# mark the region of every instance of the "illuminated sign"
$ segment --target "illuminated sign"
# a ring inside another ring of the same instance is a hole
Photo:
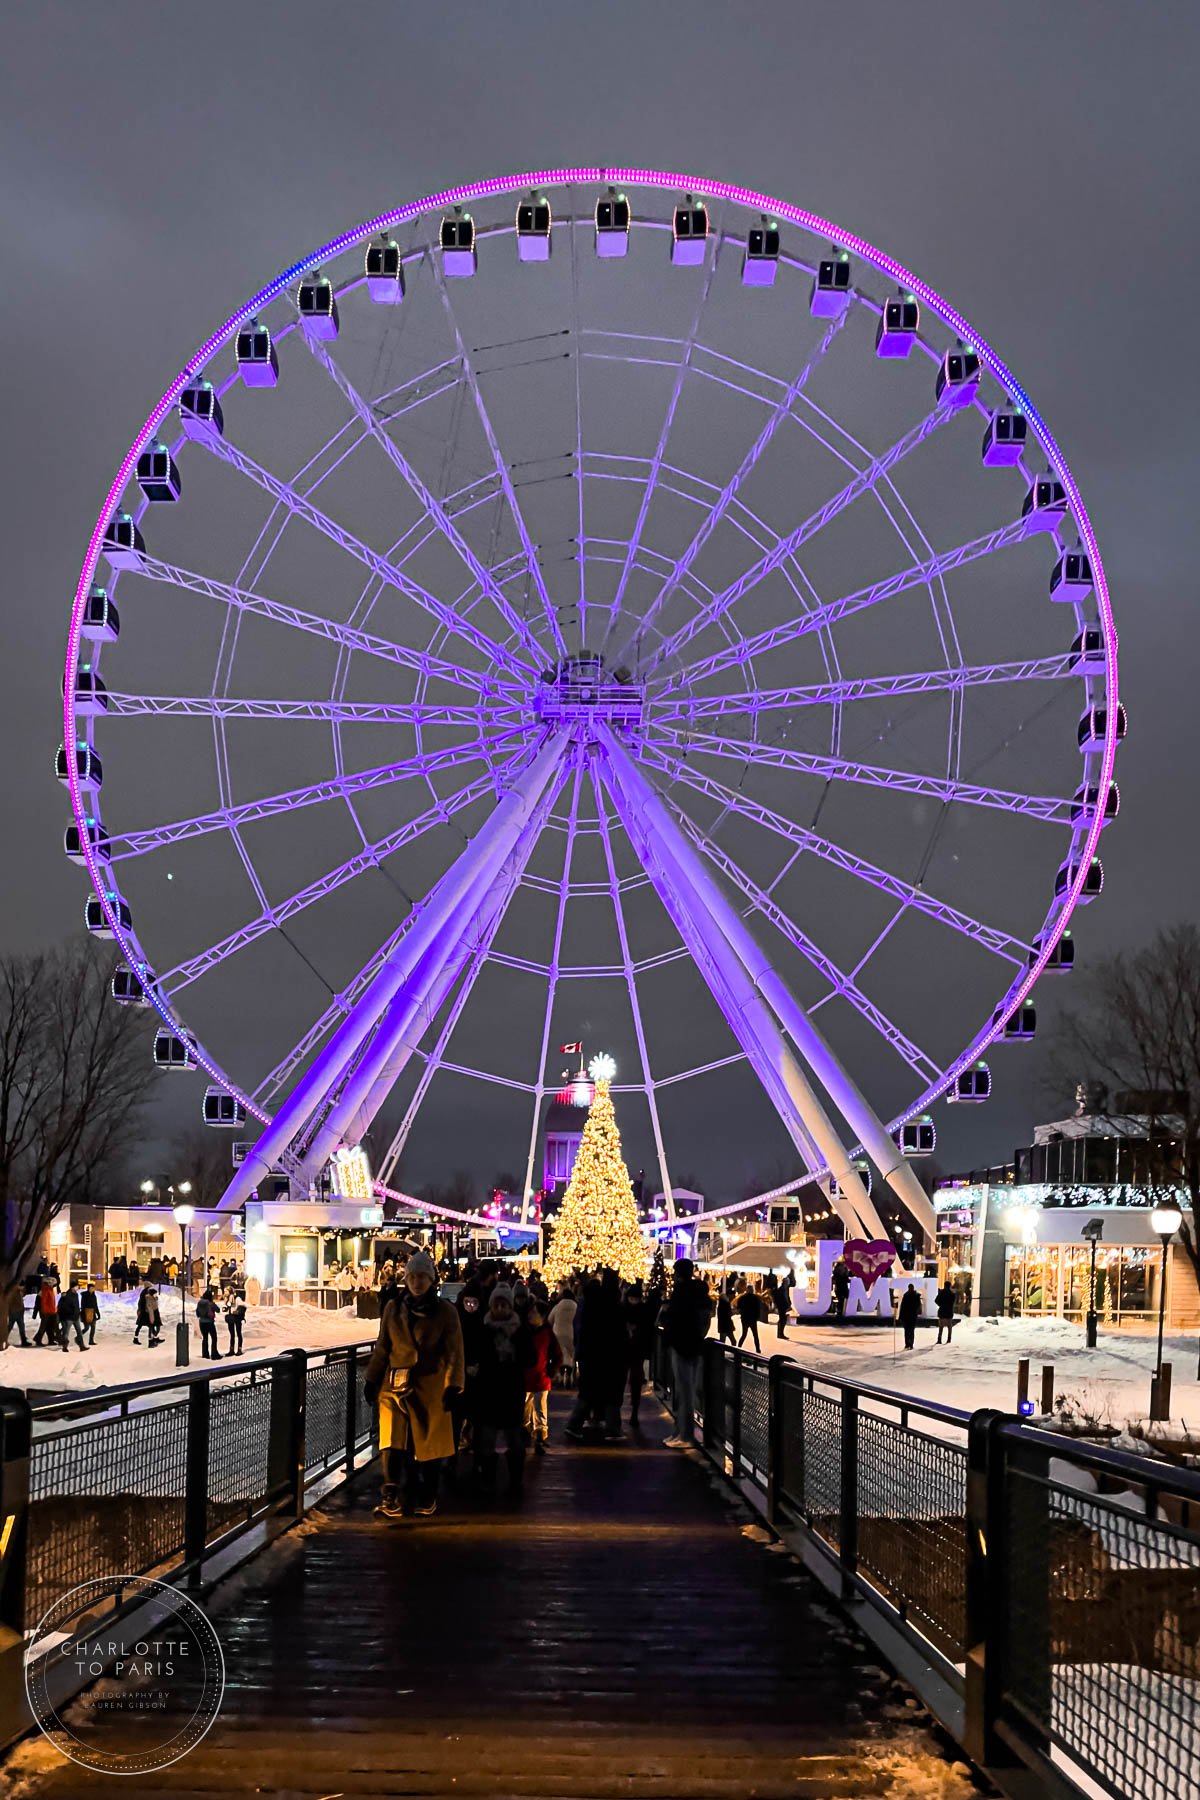
[[[331,1167],[333,1193],[338,1199],[356,1202],[370,1202],[373,1198],[373,1184],[366,1152],[360,1148],[342,1148],[335,1153]]]

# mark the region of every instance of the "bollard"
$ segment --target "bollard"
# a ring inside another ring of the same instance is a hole
[[[1044,1417],[1052,1414],[1054,1409],[1054,1367],[1051,1363],[1042,1367],[1041,1382],[1041,1410]]]
[[[1160,1372],[1151,1377],[1149,1419],[1153,1422],[1162,1422],[1168,1420],[1170,1416],[1172,1365],[1168,1363],[1163,1363]]]
[[[1030,1362],[1028,1358],[1018,1360],[1017,1371],[1017,1412],[1024,1414],[1029,1395]]]

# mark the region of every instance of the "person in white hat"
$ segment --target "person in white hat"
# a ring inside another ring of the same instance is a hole
[[[408,1512],[419,1517],[431,1516],[436,1509],[439,1462],[455,1454],[450,1402],[462,1389],[464,1377],[463,1341],[459,1319],[453,1305],[437,1296],[437,1268],[427,1252],[418,1251],[409,1258],[402,1285],[384,1307],[378,1338],[365,1372],[364,1392],[369,1404],[377,1403],[384,1479],[378,1514],[392,1520]]]

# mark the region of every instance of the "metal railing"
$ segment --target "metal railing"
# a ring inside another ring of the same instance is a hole
[[[811,1371],[782,1356],[763,1358],[708,1341],[702,1365],[702,1447],[728,1476],[759,1491],[767,1516],[783,1533],[796,1532],[834,1567],[844,1598],[859,1598],[918,1650],[919,1661],[963,1701],[954,1722],[969,1754],[1003,1781],[1003,1769],[1032,1768],[1049,1788],[1068,1795],[1099,1788],[1117,1800],[1200,1800],[1200,1473],[1062,1436],[990,1410],[971,1414]],[[659,1392],[673,1401],[671,1358],[658,1333],[653,1367]]]
[[[304,1512],[309,1488],[339,1468],[350,1474],[374,1444],[374,1414],[363,1398],[362,1375],[370,1343],[316,1352],[294,1350],[248,1362],[189,1371],[31,1406],[22,1391],[0,1388],[0,1748],[29,1725],[24,1698],[24,1664],[39,1653],[38,1622],[57,1599],[89,1579],[142,1575],[199,1586],[206,1564],[254,1527],[281,1528]]]

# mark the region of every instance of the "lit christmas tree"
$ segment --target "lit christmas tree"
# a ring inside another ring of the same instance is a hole
[[[588,1066],[596,1087],[570,1180],[559,1212],[544,1269],[545,1280],[553,1283],[577,1271],[611,1266],[625,1279],[645,1278],[649,1257],[639,1228],[636,1205],[629,1177],[622,1155],[620,1137],[609,1089],[615,1066],[610,1057],[599,1056]]]

